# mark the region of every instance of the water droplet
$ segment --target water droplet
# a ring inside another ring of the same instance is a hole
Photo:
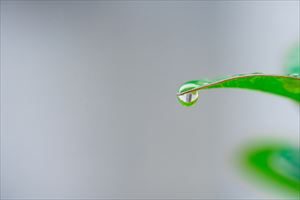
[[[193,91],[195,92],[190,92],[179,96],[177,97],[179,102],[184,106],[188,106],[188,107],[193,105],[198,101],[199,97],[198,91]],[[180,93],[197,88],[199,86],[193,83],[184,83],[180,88],[178,92]]]
[[[299,79],[300,75],[299,73],[290,73],[292,74],[287,74],[289,75],[287,76],[298,77]]]

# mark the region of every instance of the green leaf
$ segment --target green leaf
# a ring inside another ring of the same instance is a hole
[[[277,142],[269,141],[264,143],[256,142],[245,146],[237,153],[239,154],[238,159],[240,165],[243,172],[245,172],[248,177],[254,180],[261,185],[269,186],[271,188],[285,190],[289,193],[299,195],[300,189],[300,151],[299,147],[295,147],[288,144]]]
[[[251,74],[241,74],[223,78],[219,79],[209,80],[197,80],[189,81],[183,84],[180,88],[177,95],[178,99],[180,103],[186,106],[191,106],[189,99],[190,100],[194,99],[198,100],[198,98],[185,98],[189,95],[194,95],[196,91],[219,88],[228,88],[247,89],[259,91],[273,94],[288,98],[300,103],[300,74],[282,75],[269,75],[258,73],[253,73]],[[187,84],[190,87],[186,87]],[[192,102],[192,106],[193,104],[196,102]]]

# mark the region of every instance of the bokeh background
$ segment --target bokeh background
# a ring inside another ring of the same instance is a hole
[[[247,142],[262,138],[290,142],[299,146],[299,110],[296,105],[287,100],[266,94],[238,90],[222,89],[202,92],[197,106],[189,108],[182,107],[176,100],[176,93],[181,83],[193,79],[210,78],[238,73],[261,72],[275,74],[282,73],[285,53],[299,41],[299,1],[97,1],[1,1],[1,198],[6,199],[56,199],[72,198],[83,199],[119,198],[140,199],[146,198],[209,199],[268,199],[283,198],[279,192],[266,189],[248,180],[239,173],[234,163],[234,155]]]

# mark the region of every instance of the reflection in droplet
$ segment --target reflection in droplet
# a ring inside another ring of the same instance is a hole
[[[191,92],[193,93],[189,93],[178,96],[178,99],[181,104],[185,106],[191,106],[195,104],[199,98],[199,96],[198,92]]]

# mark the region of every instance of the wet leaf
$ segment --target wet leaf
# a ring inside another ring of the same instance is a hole
[[[295,73],[288,75],[270,75],[258,73],[253,73],[251,74],[240,74],[228,77],[221,78],[212,80],[195,80],[184,83],[180,88],[177,95],[179,99],[184,95],[198,91],[203,90],[221,88],[227,88],[246,89],[259,91],[277,95],[291,99],[300,103],[300,75]],[[194,88],[184,87],[186,85],[194,85]]]

